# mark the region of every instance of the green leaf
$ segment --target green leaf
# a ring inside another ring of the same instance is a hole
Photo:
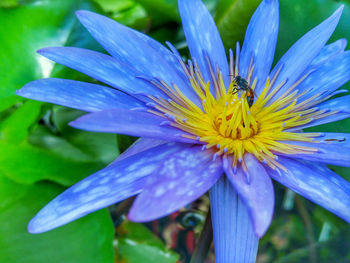
[[[117,134],[118,147],[119,147],[120,152],[123,152],[127,150],[137,139],[137,137],[133,137],[126,135],[121,134]]]
[[[108,14],[108,16],[125,25],[141,30],[143,30],[149,26],[150,20],[146,11],[142,6],[135,1],[127,0],[93,0],[99,4],[104,11]]]
[[[115,159],[118,154],[118,147],[115,135],[111,134],[95,133],[83,131],[71,128],[66,124],[70,121],[81,115],[83,112],[61,107],[59,107],[54,119],[59,121],[57,126],[60,130],[55,132],[48,127],[36,123],[40,115],[42,103],[34,101],[28,101],[15,110],[6,118],[0,124],[0,171],[13,180],[20,183],[31,184],[43,180],[51,180],[56,182],[65,186],[69,186],[102,168]]]
[[[93,213],[65,226],[59,228],[42,234],[31,234],[27,233],[26,226],[35,213],[49,201],[64,189],[54,184],[44,183],[29,186],[17,184],[9,180],[4,177],[0,176],[0,251],[0,262],[17,263],[77,263],[81,262],[86,263],[113,263],[113,247],[112,245],[114,233],[113,226],[109,215],[106,209]]]
[[[1,23],[0,32],[0,47],[2,51],[0,54],[0,99],[14,96],[14,91],[26,83],[32,80],[44,77],[49,77],[53,68],[53,63],[46,59],[36,53],[38,49],[49,46],[63,46],[71,37],[71,33],[77,23],[77,20],[74,15],[74,11],[80,8],[91,9],[87,1],[79,0],[75,1],[67,0],[35,0],[11,9],[0,9],[0,19]]]
[[[42,125],[37,124],[41,112],[42,102],[32,101],[26,101],[23,105],[19,107],[0,123],[0,171],[13,180],[20,183],[31,184],[43,180],[51,180],[56,182],[65,186],[69,186],[102,168],[115,159],[118,154],[118,147],[115,135],[111,134],[95,133],[83,131],[71,128],[66,124],[70,121],[83,114],[83,112],[61,107],[57,107],[56,113],[54,118],[58,123],[59,133],[55,133],[47,127]]]
[[[11,107],[20,101],[20,98],[17,96],[13,96],[9,97],[0,99],[0,112],[5,110]]]
[[[133,7],[135,5],[135,1],[131,0],[94,0],[96,3],[100,5],[102,9],[106,12],[121,12],[124,10],[126,10]]]
[[[152,263],[156,262],[163,263],[175,263],[180,258],[177,254],[167,249],[163,243],[150,231],[143,225],[135,223],[128,222],[124,222],[117,230],[118,234],[119,234],[117,242],[117,254],[124,262],[129,263],[137,263],[141,262],[146,263]]]
[[[156,27],[169,22],[175,22],[180,23],[181,21],[180,16],[178,10],[177,0],[133,0],[143,6],[146,10],[151,19],[152,25]],[[213,10],[215,10],[218,0],[203,0],[208,9],[213,13]],[[166,28],[169,30],[169,27]]]
[[[31,184],[41,180],[51,180],[66,186],[70,186],[90,174],[102,168],[103,164],[93,161],[86,155],[84,162],[82,159],[82,153],[79,157],[79,159],[66,158],[57,154],[52,151],[33,146],[27,143],[15,144],[3,141],[0,141],[0,172],[18,183]],[[64,150],[68,149],[63,147],[65,145],[60,145]]]
[[[177,8],[177,1],[175,0],[135,0],[136,2],[140,4],[145,8],[149,15],[152,19],[152,24],[154,25],[158,25],[163,24],[170,21],[175,21],[180,22],[180,17]]]
[[[220,0],[218,5],[216,14],[215,19],[216,23],[226,49],[235,47],[238,40],[241,44],[243,43],[244,35],[250,19],[261,0]]]
[[[276,52],[276,57],[278,58],[282,56],[294,42],[295,42],[303,35],[327,18],[343,3],[345,6],[342,16],[334,34],[333,34],[330,42],[342,38],[350,39],[350,29],[348,25],[348,19],[350,15],[350,6],[348,1],[320,0],[311,0],[307,1],[299,0],[285,0],[280,2],[280,25],[278,42]]]
[[[139,30],[143,30],[147,28],[150,24],[150,20],[145,9],[140,5],[138,4],[134,4],[134,5],[126,10],[124,10],[121,12],[116,12],[111,15],[111,17],[120,23]]]
[[[94,162],[95,158],[82,150],[73,145],[65,138],[54,133],[48,128],[44,126],[40,125],[31,133],[29,139],[28,137],[28,142],[31,146],[39,148],[46,151],[57,155],[68,160],[72,160],[76,162]]]
[[[90,132],[77,129],[73,128],[67,124],[72,121],[86,113],[81,111],[76,110],[58,106],[55,106],[53,112],[53,121],[55,125],[59,131],[70,144],[80,149],[85,153],[91,156],[94,160],[99,161],[106,165],[113,161],[117,157],[119,153],[117,141],[117,136],[114,134],[102,133]]]
[[[307,246],[293,250],[287,255],[278,259],[272,262],[279,263],[292,263],[296,262],[301,263],[308,263],[313,261],[319,263],[328,263],[330,262],[345,263],[349,262],[350,258],[349,245],[350,247],[350,231],[349,227],[344,227],[339,233],[339,234],[326,242],[316,242]],[[310,260],[310,254],[313,254],[313,260]]]
[[[29,132],[29,128],[39,119],[43,103],[36,101],[27,101],[10,115],[10,116],[0,123],[0,131],[1,139],[14,143],[17,143],[25,140],[28,136]]]
[[[19,4],[17,0],[4,0],[0,1],[0,8],[12,8],[18,6],[18,4]]]

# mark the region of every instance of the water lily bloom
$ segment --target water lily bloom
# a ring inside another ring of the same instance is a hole
[[[350,166],[350,135],[342,133],[319,133],[303,132],[302,129],[350,117],[350,95],[331,97],[345,91],[338,89],[350,79],[350,52],[344,50],[347,42],[343,39],[326,45],[340,18],[342,7],[327,19],[300,38],[285,54],[271,70],[278,33],[279,16],[277,0],[263,0],[249,22],[242,48],[237,44],[235,52],[230,50],[228,60],[214,20],[200,0],[178,0],[179,10],[192,59],[185,63],[175,48],[168,42],[169,49],[145,35],[122,25],[106,17],[87,11],[77,11],[78,19],[110,55],[73,47],[50,47],[37,51],[42,55],[56,62],[84,73],[109,86],[105,86],[64,79],[41,79],[29,83],[16,93],[24,97],[58,104],[90,112],[70,123],[73,127],[91,131],[125,134],[142,137],[113,163],[66,190],[47,205],[31,220],[28,228],[30,233],[39,233],[58,227],[99,209],[133,196],[137,195],[128,215],[130,220],[138,222],[149,221],[172,213],[210,191],[216,262],[254,262],[259,238],[265,233],[271,221],[274,207],[274,192],[271,178],[350,222],[350,183],[327,168],[326,164]]]

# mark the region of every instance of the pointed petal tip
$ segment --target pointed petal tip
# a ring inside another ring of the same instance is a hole
[[[142,220],[139,219],[132,210],[133,209],[130,209],[127,215],[128,216],[126,216],[129,221],[137,223],[141,223]]]
[[[68,125],[74,128],[79,128],[79,125],[80,121],[79,123],[79,118],[77,119],[72,121],[68,123]]]
[[[255,221],[253,220],[252,220],[253,222],[253,226],[255,234],[259,239],[263,237],[266,233],[272,221],[272,216],[268,223],[266,223],[264,228],[260,228],[257,226]],[[253,219],[251,217],[249,218]]]
[[[68,125],[74,128],[78,129],[82,129],[86,128],[87,120],[88,122],[89,118],[91,115],[94,116],[93,113],[88,113],[86,114],[81,116],[74,120],[69,122]],[[98,113],[97,111],[96,113]]]
[[[268,7],[268,9],[269,11],[276,10],[278,11],[279,7],[279,1],[277,0],[263,0],[259,6],[262,5],[266,5],[264,6]]]
[[[336,10],[340,10],[342,12],[344,8],[344,4],[340,5],[340,7]]]
[[[341,42],[343,48],[345,49],[347,45],[347,39],[346,38],[342,38],[337,41]]]
[[[38,49],[36,52],[40,54],[50,51],[54,49],[58,48],[60,47],[51,46],[53,47],[46,47]]]
[[[34,218],[28,223],[27,228],[28,233],[32,234],[36,234],[41,233],[41,231],[37,231],[39,230],[35,227],[35,223]]]
[[[32,84],[38,80],[36,80],[29,82],[22,86],[22,88],[15,90],[15,92],[14,93],[19,96],[23,97],[28,98],[30,99],[31,87],[34,85]]]
[[[22,88],[15,91],[15,94],[19,96],[22,96],[23,92],[23,88],[25,87],[22,87]]]
[[[138,223],[143,223],[152,221],[157,219],[160,217],[153,218],[155,217],[149,217],[141,216],[138,214],[136,209],[133,209],[133,206],[132,206],[129,211],[127,215],[127,219],[130,221]],[[162,215],[161,217],[163,217]]]
[[[85,14],[87,14],[92,13],[90,11],[86,10],[78,10],[76,11],[75,12],[76,16],[79,17]]]
[[[344,7],[343,3],[342,5],[339,6],[336,10],[331,16],[330,18],[334,18],[338,20],[339,20],[342,14]]]
[[[84,23],[89,17],[99,15],[95,13],[87,10],[77,10],[75,13],[76,16],[81,23],[84,24]]]
[[[33,234],[38,234],[46,232],[52,229],[49,229],[45,228],[45,227],[42,223],[38,222],[37,218],[38,214],[37,215],[33,217],[30,221],[27,226],[27,229],[28,233]]]
[[[278,0],[264,0],[265,3],[270,4],[277,4],[278,6],[279,2]]]
[[[29,99],[34,99],[34,100],[36,99],[31,97],[32,94],[30,88],[31,87],[28,87],[29,82],[28,84],[24,85],[21,89],[16,90],[14,93],[18,96]]]
[[[204,3],[200,0],[178,0],[178,6],[183,28],[193,63],[196,61],[206,82],[207,81],[212,79],[208,65],[214,66],[218,65],[224,78],[224,83],[229,83],[229,72],[226,54],[221,38],[214,20]],[[211,63],[208,64],[207,57]]]
[[[262,214],[260,218],[254,218],[250,212],[249,210],[249,217],[251,220],[253,224],[253,227],[255,235],[260,239],[261,238],[265,235],[270,226],[272,222],[273,217],[273,213],[269,214],[263,215]],[[273,200],[273,208],[275,205],[275,200]],[[264,223],[263,223],[259,220],[264,220]],[[244,204],[244,201],[243,202]]]
[[[28,233],[33,234],[39,234],[47,232],[62,226],[65,225],[70,222],[70,221],[58,224],[56,224],[52,221],[46,220],[48,219],[44,216],[43,216],[41,212],[45,207],[37,213],[30,221],[27,226],[27,229]]]
[[[38,49],[36,52],[41,55],[45,57],[54,51],[58,50],[56,49],[65,48],[63,47],[43,47],[45,48]]]
[[[278,0],[264,0],[259,5],[251,18],[245,34],[245,38],[243,44],[239,60],[239,71],[243,76],[247,76],[252,58],[254,61],[254,70],[252,79],[258,78],[257,88],[261,89],[266,78],[270,71],[273,61],[277,40],[279,24],[279,5]]]
[[[267,230],[267,229],[264,231],[257,231],[253,225],[254,229],[255,236],[259,239],[261,239],[265,234]]]
[[[132,222],[136,222],[139,223],[139,222],[135,216],[132,210],[132,207],[131,207],[127,215],[126,216],[127,220]]]
[[[47,49],[47,47],[39,49],[36,51],[36,52],[41,55],[44,53],[45,53],[45,52]]]

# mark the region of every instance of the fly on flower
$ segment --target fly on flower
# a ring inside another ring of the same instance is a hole
[[[272,219],[274,204],[274,192],[271,178],[334,213],[346,221],[350,222],[350,183],[327,168],[326,164],[350,166],[350,135],[346,133],[330,133],[302,132],[304,128],[344,119],[350,116],[349,95],[333,98],[344,91],[338,89],[350,79],[350,52],[344,50],[347,42],[343,39],[326,45],[338,23],[343,7],[299,39],[271,70],[277,39],[279,16],[277,0],[263,0],[250,21],[242,48],[237,44],[235,51],[230,50],[228,62],[219,33],[209,12],[200,0],[177,0],[191,59],[186,64],[172,45],[168,43],[169,49],[147,36],[100,15],[81,10],[77,14],[79,20],[110,55],[73,47],[52,47],[39,50],[40,54],[54,61],[84,73],[107,85],[105,86],[64,79],[42,79],[26,84],[17,94],[28,98],[50,102],[90,112],[71,123],[73,127],[91,131],[118,133],[141,137],[136,143],[110,165],[76,184],[54,199],[33,218],[28,228],[31,233],[39,233],[58,227],[99,209],[133,196],[137,195],[128,216],[130,220],[141,222],[156,219],[177,210],[210,190],[216,262],[252,262],[256,255],[258,239],[265,233]],[[240,258],[237,251],[250,252],[249,259]]]
[[[232,90],[232,94],[234,94],[240,91],[244,91],[246,96],[247,96],[247,101],[250,108],[254,102],[254,96],[257,96],[252,88],[251,88],[246,80],[240,76],[237,76],[232,80],[235,84],[234,88]]]

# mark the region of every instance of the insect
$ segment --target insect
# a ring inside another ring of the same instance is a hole
[[[247,101],[250,108],[254,102],[254,96],[256,96],[255,92],[254,91],[249,85],[246,79],[245,79],[240,76],[236,76],[233,80],[235,83],[232,93],[233,94],[237,93],[239,91],[246,91]]]

